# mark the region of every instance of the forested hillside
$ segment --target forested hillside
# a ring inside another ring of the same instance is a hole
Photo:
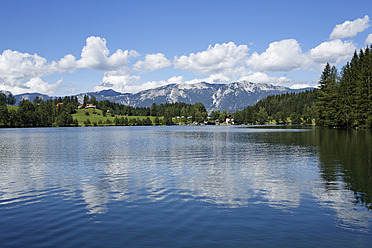
[[[269,96],[253,105],[248,107],[241,111],[236,111],[234,114],[234,121],[238,124],[264,124],[268,122],[278,124],[296,124],[307,123],[311,124],[316,115],[315,102],[317,98],[318,91],[314,89],[299,93],[289,93],[278,95]]]

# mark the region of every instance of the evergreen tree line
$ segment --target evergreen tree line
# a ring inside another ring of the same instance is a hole
[[[336,68],[327,64],[322,73],[319,85],[319,95],[316,104],[318,112],[317,124],[330,127],[351,128],[361,127],[364,128],[372,128],[372,55],[372,46],[358,52],[360,53],[355,52],[351,60],[342,69],[340,74],[338,74]]]
[[[78,125],[77,121],[72,118],[71,114],[75,113],[77,109],[77,98],[73,97],[57,98],[59,99],[43,101],[38,97],[34,99],[33,103],[27,100],[23,100],[19,102],[19,107],[15,110],[9,110],[4,102],[5,101],[0,101],[0,126],[5,127],[38,127],[61,126]],[[62,104],[57,107],[57,103],[64,103]],[[15,104],[15,100],[11,103]],[[2,99],[5,96],[1,96]]]
[[[205,107],[202,103],[188,104],[181,102],[160,104],[160,105],[153,103],[151,107],[133,107],[124,105],[106,100],[104,101],[96,101],[95,96],[83,102],[94,104],[97,108],[103,111],[103,116],[106,116],[108,112],[112,116],[116,116],[113,122],[107,120],[103,123],[94,123],[97,125],[111,124],[119,126],[137,126],[160,125],[174,125],[179,121],[195,121],[199,123],[207,120],[208,114]],[[137,116],[148,117],[146,118],[128,118],[124,116]],[[92,124],[88,119],[88,122],[83,124],[89,125]],[[155,117],[153,121],[149,118],[150,116]]]
[[[4,105],[5,104],[9,105],[13,105],[17,102],[16,101],[15,97],[11,94],[7,95],[3,93],[0,93],[0,105]]]
[[[91,122],[89,118],[88,118],[83,122],[84,126],[109,126],[113,125],[118,126],[144,126],[159,125],[164,123],[160,122],[159,118],[153,122],[151,120],[149,117],[143,118],[130,118],[121,116],[121,117],[116,116],[114,120],[112,122],[110,119],[102,120],[101,119],[97,122]]]
[[[298,93],[286,93],[279,95],[271,95],[261,100],[254,105],[248,107],[241,111],[238,110],[233,114],[234,118],[234,123],[239,124],[263,124],[267,123],[284,124],[311,124],[316,116],[315,102],[317,98],[318,91],[314,89]]]
[[[233,114],[235,124],[262,124],[266,123],[285,124],[315,124],[321,126],[344,128],[354,128],[358,127],[367,128],[372,128],[372,46],[365,49],[361,49],[359,53],[355,52],[351,60],[342,69],[340,75],[337,71],[336,67],[327,63],[321,75],[319,83],[319,89],[310,90],[299,93],[289,93],[269,96],[261,100],[254,105],[248,107],[241,111],[237,111]]]
[[[201,121],[207,118],[208,115],[204,105],[202,103],[188,104],[181,102],[160,104],[160,105],[153,103],[151,107],[133,107],[124,105],[106,100],[97,102],[93,96],[88,102],[96,105],[98,109],[102,110],[103,112],[107,112],[111,113],[115,115],[138,116],[147,116],[168,117],[185,116],[189,116],[193,118],[193,120]]]
[[[117,116],[116,116],[113,122],[114,125],[119,126],[147,126],[156,125],[160,125],[160,122],[159,118],[153,123],[149,117],[143,118],[145,119],[137,118],[129,118],[121,116],[119,119]]]
[[[32,104],[29,100],[22,100],[19,104],[17,110],[11,109],[9,111],[7,105],[12,105],[16,103],[14,97],[11,95],[0,94],[0,127],[39,127],[62,126],[79,126],[78,120],[72,118],[72,114],[76,113],[80,104],[76,96],[67,96],[63,98],[60,97],[56,99],[44,101],[36,96]],[[190,117],[192,121],[197,121],[201,122],[207,118],[207,113],[204,105],[200,103],[192,104],[187,104],[179,102],[162,104],[158,105],[154,104],[150,107],[133,107],[107,101],[98,101],[93,97],[84,97],[84,104],[92,104],[96,105],[98,109],[102,110],[105,117],[107,113],[113,116],[117,115],[134,116],[145,116],[149,118],[136,118],[116,117],[113,122],[108,119],[101,123],[96,123],[96,125],[158,125],[162,124],[167,125],[171,125],[175,124],[171,117],[179,116]],[[85,125],[91,125],[90,120],[87,118]],[[150,116],[155,116],[154,123],[151,121]]]

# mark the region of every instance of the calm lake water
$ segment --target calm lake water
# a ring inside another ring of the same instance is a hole
[[[372,131],[359,130],[297,129],[293,127],[264,127],[256,128],[216,126],[178,127],[131,127],[0,129],[0,247],[372,247]]]

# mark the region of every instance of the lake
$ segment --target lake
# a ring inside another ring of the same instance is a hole
[[[195,126],[173,126],[169,127],[111,127],[0,129],[0,247],[371,247],[372,241],[372,132],[368,130],[339,130],[293,127]]]

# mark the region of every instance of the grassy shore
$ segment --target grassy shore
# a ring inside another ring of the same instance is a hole
[[[114,116],[109,113],[106,113],[106,116],[103,116],[103,114],[102,110],[90,108],[88,109],[81,109],[77,110],[77,113],[73,114],[72,115],[73,119],[77,120],[79,124],[79,126],[83,126],[85,121],[86,123],[88,118],[89,119],[92,126],[95,122],[97,124],[101,122],[104,125],[114,125],[114,120],[117,116],[117,118],[125,117],[123,118],[128,118],[128,120],[136,118],[139,119],[144,119],[148,117],[144,116],[130,116],[114,115]],[[154,124],[155,117],[151,116],[149,116],[149,117]],[[108,119],[112,123],[110,124],[104,124],[107,123]],[[161,120],[162,118],[163,117],[158,118]]]

